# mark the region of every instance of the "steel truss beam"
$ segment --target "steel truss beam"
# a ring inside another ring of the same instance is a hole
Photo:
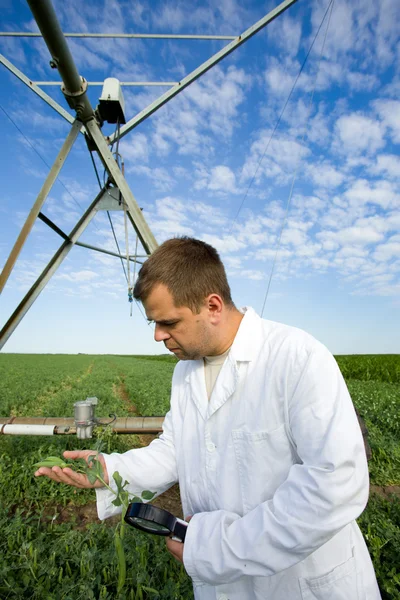
[[[4,287],[26,240],[53,185],[77,137],[81,127],[81,122],[75,121],[45,181],[33,206],[24,224],[12,250],[0,275],[0,294]]]
[[[127,261],[127,256],[126,256],[107,250],[82,242],[76,241],[74,245],[85,248],[102,253],[115,257],[121,258]],[[39,213],[38,218],[65,240],[69,239],[67,234],[66,234],[56,225],[47,217],[43,213]],[[130,254],[128,258],[130,262],[136,262],[140,264],[144,263],[135,259],[139,258],[139,257],[131,255]],[[147,255],[142,257],[143,258],[147,258]],[[98,206],[97,204],[96,210],[98,210]]]
[[[194,40],[232,40],[236,38],[236,36],[213,35],[178,34],[139,34],[117,33],[63,33],[64,37],[81,38],[105,38],[140,39],[171,39]],[[37,32],[0,32],[0,37],[42,37],[42,34]]]
[[[130,215],[133,220],[135,229],[144,248],[146,253],[150,254],[157,248],[157,244],[156,240],[143,216],[141,211],[126,180],[118,166],[112,154],[97,122],[93,119],[85,124],[88,133],[95,145],[101,159],[112,180],[119,189],[128,207]]]
[[[103,197],[106,191],[102,189],[71,232],[68,237],[59,248],[41,274],[32,286],[2,329],[0,333],[0,349],[2,348],[11,335],[27,312],[58,268],[66,257],[76,242],[87,227],[97,212],[96,207],[98,203]]]
[[[193,71],[172,88],[126,123],[120,130],[119,134],[110,135],[110,143],[114,143],[118,136],[120,139],[128,133],[162,106],[227,56],[271,22],[298,0],[285,0],[282,3],[236,38],[230,43]]]
[[[118,83],[122,86],[134,87],[137,86],[170,87],[178,84],[178,82],[172,81],[147,81],[127,82],[121,81]],[[58,86],[61,84],[56,81],[37,81],[33,83],[38,86]],[[103,86],[105,82],[99,81],[87,81],[87,86]]]
[[[31,80],[24,74],[12,63],[2,55],[0,53],[0,63],[4,65],[9,71],[19,79],[36,94],[40,97],[52,108],[66,120],[72,125],[76,119],[70,114],[60,105],[52,98],[43,91]],[[84,133],[83,126],[81,132]]]

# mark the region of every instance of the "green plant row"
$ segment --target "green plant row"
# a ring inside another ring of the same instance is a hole
[[[342,373],[345,379],[356,379],[364,381],[373,381],[391,383],[400,383],[400,355],[341,355],[335,356]]]
[[[183,568],[165,550],[163,540],[129,529],[121,542],[126,556],[126,582],[123,590],[118,592],[119,565],[115,562],[114,537],[114,528],[92,523],[83,532],[75,530],[72,523],[53,524],[50,516],[47,522],[41,521],[40,514],[17,512],[12,514],[0,507],[0,525],[2,532],[0,544],[0,599],[5,600],[27,598],[38,600],[82,600],[86,599],[141,600],[190,600],[192,596],[191,583]]]
[[[93,502],[93,492],[60,485],[33,476],[33,464],[49,455],[61,457],[64,450],[88,448],[88,443],[69,436],[48,438],[0,436],[0,521],[2,529],[0,544],[0,598],[62,598],[70,600],[97,598],[141,600],[149,598],[192,598],[191,585],[185,573],[165,551],[162,540],[130,529],[123,538],[123,547],[126,557],[126,586],[118,593],[118,571],[115,559],[114,526],[106,527],[93,523],[81,531],[77,531],[73,522],[59,523],[51,519],[64,507],[78,507]],[[0,414],[22,416],[73,416],[73,403],[93,395],[99,398],[98,416],[137,414],[148,415],[162,415],[168,410],[171,378],[176,359],[168,356],[159,357],[38,355],[14,355],[0,354]],[[338,356],[337,360],[346,380],[354,403],[367,424],[373,456],[369,464],[371,483],[376,486],[400,485],[400,356]],[[384,600],[400,600],[399,570],[400,542],[400,499],[395,495],[389,500],[373,494],[366,510],[359,520],[371,554]],[[102,432],[107,452],[123,452],[139,444],[137,436],[118,436]]]

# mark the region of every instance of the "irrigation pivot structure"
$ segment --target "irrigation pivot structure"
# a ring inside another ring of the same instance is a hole
[[[71,129],[47,177],[0,275],[0,292],[2,291],[36,219],[40,218],[63,238],[63,242],[59,248],[3,327],[0,333],[0,350],[6,342],[74,245],[86,246],[79,242],[79,238],[99,210],[125,210],[147,256],[157,247],[157,243],[122,172],[109,147],[131,131],[135,127],[281,14],[298,0],[286,0],[242,33],[234,38],[227,45],[190,73],[126,123],[122,117],[119,122],[125,124],[106,140],[101,129],[105,114],[101,110],[101,103],[96,109],[92,107],[86,92],[88,84],[84,77],[80,76],[50,0],[27,0],[51,56],[50,66],[58,70],[62,80],[61,89],[70,108],[75,111],[75,118],[20,71],[7,59],[0,55],[0,62],[29,87],[71,124]],[[96,151],[108,174],[109,180],[69,234],[63,232],[41,213],[41,209],[79,133],[85,135],[90,149]],[[187,36],[159,35],[153,37],[217,38],[226,39],[227,36]],[[39,35],[20,32],[4,32],[0,35],[24,36]],[[127,262],[138,258],[122,257]],[[95,247],[89,247],[94,250],[109,252]],[[117,37],[124,34],[107,34]],[[92,34],[101,36],[106,34]]]
[[[51,55],[50,66],[59,72],[62,82],[61,89],[69,107],[75,112],[74,117],[39,87],[53,82],[35,84],[8,59],[0,54],[0,62],[72,126],[32,207],[0,275],[0,294],[5,286],[25,242],[37,218],[39,218],[62,238],[61,245],[7,321],[0,332],[0,349],[2,348],[74,245],[81,246],[122,258],[128,265],[131,260],[138,262],[139,255],[122,255],[82,243],[79,238],[99,210],[124,210],[128,220],[133,227],[144,250],[144,259],[157,248],[157,243],[127,182],[117,156],[112,153],[112,146],[152,114],[265,27],[298,0],[285,0],[238,36],[213,36],[142,34],[89,34],[100,37],[138,37],[231,40],[228,44],[178,82],[162,82],[172,86],[166,92],[125,123],[124,106],[120,83],[114,78],[105,79],[98,107],[93,108],[87,94],[88,82],[79,74],[51,1],[47,0],[27,0],[30,8],[41,33],[17,32],[0,32],[0,36],[29,37],[42,35]],[[108,180],[68,235],[40,211],[43,206],[79,134],[85,135],[88,151],[97,153],[108,175]],[[101,129],[105,121],[117,124],[116,133],[106,138]],[[6,422],[2,422],[1,432],[5,433]],[[161,82],[146,82],[146,85],[159,85]],[[67,36],[90,36],[76,33]],[[28,417],[22,425],[28,425]],[[125,82],[129,85],[135,82]]]

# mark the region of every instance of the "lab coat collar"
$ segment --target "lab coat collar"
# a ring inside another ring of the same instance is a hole
[[[245,307],[240,310],[244,315],[231,348],[230,356],[236,361],[251,362],[258,354],[263,339],[262,330],[262,320],[251,307]]]
[[[235,391],[239,376],[237,362],[250,362],[256,357],[262,342],[262,320],[251,307],[245,307],[241,311],[244,315],[228,356],[221,370],[221,377],[218,378],[209,403],[207,399],[204,375],[204,364],[202,360],[191,361],[191,367],[188,371],[184,381],[191,386],[191,393],[192,399],[203,419],[209,418],[214,412],[220,408]]]

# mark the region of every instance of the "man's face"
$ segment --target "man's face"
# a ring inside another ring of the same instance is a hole
[[[176,307],[171,294],[166,286],[157,283],[143,304],[148,320],[155,322],[155,330],[154,337],[156,341],[163,341],[167,349],[174,353],[179,360],[196,360],[213,353],[213,328],[209,319],[209,311],[206,303],[199,314],[194,314],[187,306]]]

